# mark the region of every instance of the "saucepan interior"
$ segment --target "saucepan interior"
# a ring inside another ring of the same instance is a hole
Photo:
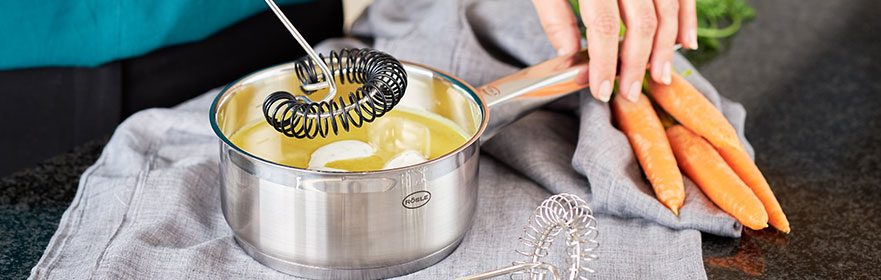
[[[281,64],[248,75],[231,84],[218,95],[211,107],[211,125],[218,137],[229,146],[250,157],[278,167],[294,169],[300,172],[317,173],[377,173],[386,172],[401,168],[354,172],[326,171],[309,169],[281,164],[265,156],[260,156],[261,152],[271,153],[288,138],[282,136],[267,138],[260,146],[259,151],[247,150],[238,146],[230,140],[231,136],[241,130],[259,123],[265,123],[262,107],[264,99],[273,92],[281,90],[298,94],[300,84],[293,69],[293,64]],[[426,112],[446,119],[469,139],[457,148],[422,164],[428,164],[454,154],[477,141],[487,122],[487,108],[482,98],[471,86],[460,80],[441,71],[422,65],[403,62],[408,75],[408,85],[404,97],[396,107],[402,110]],[[320,99],[320,95],[312,99]]]

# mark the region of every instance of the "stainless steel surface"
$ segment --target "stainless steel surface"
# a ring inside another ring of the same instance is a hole
[[[514,121],[546,104],[556,100],[577,90],[588,87],[587,80],[582,81],[577,79],[587,76],[588,66],[588,55],[586,49],[570,55],[557,57],[527,68],[482,86],[477,89],[487,102],[491,116],[486,130],[481,138],[485,140],[494,136],[498,131]]]
[[[485,279],[513,273],[526,274],[524,278],[535,280],[544,279],[549,273],[555,279],[561,279],[557,269],[554,265],[542,262],[542,258],[549,255],[549,248],[558,235],[565,232],[566,238],[567,272],[568,279],[574,279],[587,280],[586,273],[594,273],[585,263],[598,259],[594,252],[599,246],[598,239],[597,222],[591,210],[585,201],[576,195],[564,193],[552,196],[542,202],[533,212],[524,228],[524,235],[519,238],[520,242],[527,246],[527,250],[516,250],[517,253],[527,257],[527,261],[519,261],[508,267],[461,278],[458,280],[470,280]]]
[[[428,255],[458,240],[470,225],[477,195],[477,157],[479,149],[475,146],[470,146],[453,156],[425,165],[383,172],[349,174],[344,172],[307,172],[274,166],[255,161],[224,145],[221,165],[225,166],[220,175],[228,179],[222,186],[223,209],[228,222],[238,238],[276,257],[314,266],[342,269],[379,267],[399,264]],[[426,203],[410,205],[406,200],[411,194],[422,195]]]
[[[464,145],[446,155],[419,165],[387,170],[363,172],[326,172],[289,167],[263,160],[232,145],[228,138],[234,132],[262,118],[260,107],[264,96],[273,89],[288,87],[296,78],[289,65],[280,65],[250,75],[232,84],[219,95],[212,107],[212,126],[221,139],[221,199],[223,213],[237,240],[247,252],[259,261],[278,270],[300,276],[327,279],[370,279],[396,276],[424,268],[438,261],[453,251],[471,225],[477,201],[477,178],[479,149],[476,136],[485,128],[485,112],[482,100],[467,85],[432,69],[414,65],[406,65],[415,92],[406,94],[410,100],[401,104],[425,109],[454,121],[473,138]],[[456,106],[432,107],[439,100]]]
[[[221,199],[223,213],[237,240],[247,252],[259,261],[278,270],[300,276],[327,279],[361,279],[391,277],[413,272],[437,262],[452,251],[470,227],[477,204],[479,139],[493,135],[497,130],[524,114],[586,85],[575,81],[576,74],[587,69],[586,51],[575,55],[553,59],[486,85],[480,89],[491,105],[469,85],[456,78],[426,66],[404,63],[408,76],[408,87],[399,106],[428,111],[450,120],[472,137],[465,144],[445,155],[417,165],[393,169],[361,172],[328,172],[289,167],[259,158],[233,145],[228,137],[249,124],[262,121],[262,101],[271,92],[299,87],[292,63],[271,67],[249,75],[231,84],[219,94],[211,108],[211,126],[221,140]],[[486,127],[489,120],[499,117],[492,128]]]
[[[376,279],[405,274],[429,266],[438,262],[453,252],[461,242],[462,238],[442,249],[427,256],[405,263],[383,267],[367,268],[358,268],[351,270],[344,269],[307,266],[271,256],[264,253],[255,247],[236,238],[236,242],[242,247],[244,251],[250,255],[259,262],[283,272],[309,278],[344,279],[358,278],[367,279]]]
[[[314,50],[302,36],[273,0],[264,0],[270,8],[306,52],[309,57],[317,64],[322,71],[325,80],[315,84],[306,84],[302,86],[310,92],[316,91],[319,89],[328,88],[328,93],[321,101],[330,101],[336,93],[337,89],[332,73],[324,60],[320,59],[316,52]],[[305,99],[312,101],[312,100],[304,96]]]

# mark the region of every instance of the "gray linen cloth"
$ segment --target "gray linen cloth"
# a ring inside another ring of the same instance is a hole
[[[517,238],[533,209],[551,193],[569,192],[585,198],[597,214],[600,234],[599,259],[588,265],[598,271],[590,277],[601,279],[706,279],[702,261],[700,231],[724,236],[739,237],[741,226],[714,205],[686,178],[686,200],[678,218],[656,200],[624,135],[613,127],[608,105],[594,100],[582,91],[518,121],[481,146],[486,155],[480,160],[479,205],[474,224],[457,250],[440,263],[401,278],[412,279],[448,279],[504,267],[519,259],[513,250],[520,247]],[[264,266],[250,258],[237,246],[221,213],[219,199],[218,142],[207,120],[209,106],[218,89],[171,109],[150,109],[135,114],[118,127],[98,161],[83,174],[76,195],[39,263],[32,269],[32,279],[180,279],[185,278],[286,279],[294,278]],[[434,66],[477,86],[554,56],[529,1],[428,1],[376,1],[354,25],[353,34],[372,41],[372,45],[401,59]],[[678,54],[673,64],[678,72],[693,71],[687,78],[719,108],[742,135],[745,112],[744,107],[723,98]],[[342,39],[322,43],[320,51],[345,46],[365,46],[360,40]],[[562,244],[557,243],[546,261],[564,267]]]

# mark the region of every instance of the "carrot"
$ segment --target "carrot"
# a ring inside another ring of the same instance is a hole
[[[755,164],[749,157],[738,138],[734,129],[719,111],[699,92],[681,76],[674,74],[670,86],[657,83],[647,78],[651,95],[657,103],[681,123],[710,142],[738,176],[754,193],[762,203],[769,216],[770,224],[786,233],[790,232],[789,223],[770,187],[762,174]]]
[[[724,211],[731,215],[741,223],[749,228],[757,230],[768,226],[768,215],[760,201],[755,195],[728,165],[715,149],[703,138],[681,125],[676,125],[667,129],[667,134],[672,149],[681,169],[695,182],[712,201]]]
[[[790,231],[789,223],[779,203],[766,180],[754,162],[743,149],[733,149],[726,147],[716,149],[722,157],[745,184],[749,187],[762,203],[769,216],[769,223],[782,232],[789,233]]]
[[[625,99],[622,94],[617,94],[611,103],[614,116],[619,128],[626,134],[637,158],[645,174],[652,186],[659,201],[677,215],[684,201],[685,196],[682,176],[660,120],[647,96],[640,94],[636,102]]]
[[[651,96],[664,110],[670,114],[680,123],[706,139],[716,147],[730,147],[736,149],[743,149],[735,130],[719,110],[714,107],[711,102],[682,77],[674,72],[670,85],[666,85],[655,82],[651,79],[647,79]]]

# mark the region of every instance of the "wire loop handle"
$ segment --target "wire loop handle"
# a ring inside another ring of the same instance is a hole
[[[309,57],[315,62],[322,72],[323,80],[321,81],[313,81],[316,83],[307,84],[303,84],[302,87],[308,90],[309,95],[310,94],[318,89],[329,88],[329,92],[321,101],[330,101],[337,92],[336,84],[333,77],[333,73],[328,66],[319,56],[302,36],[273,0],[264,0],[270,8],[306,52]],[[310,101],[312,100],[307,97],[303,97]]]
[[[538,269],[543,269],[553,277],[552,279],[557,280],[561,279],[559,272],[555,266],[545,263],[520,263],[522,264],[517,264],[507,267],[491,271],[456,279],[459,280],[477,280],[488,279],[508,274],[535,270]]]

